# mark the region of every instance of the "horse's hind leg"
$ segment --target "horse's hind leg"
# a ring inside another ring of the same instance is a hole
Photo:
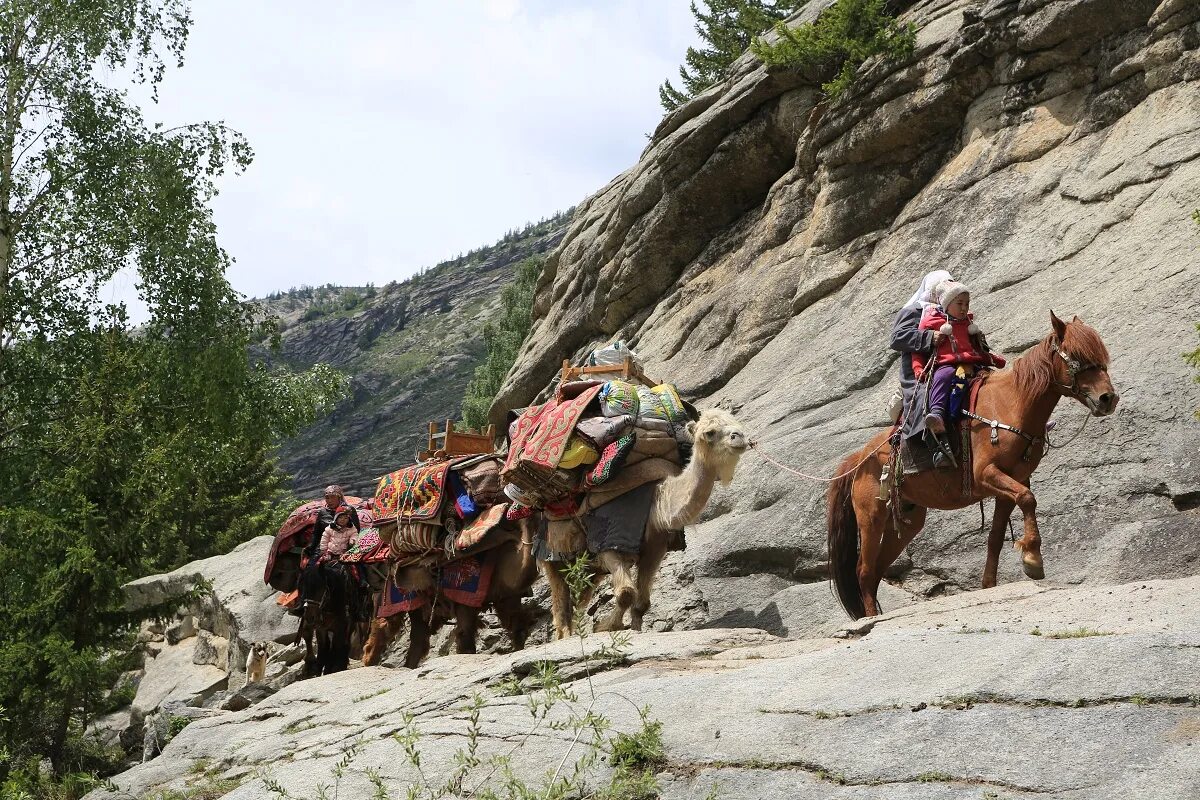
[[[883,545],[884,533],[888,525],[888,511],[885,503],[878,499],[878,478],[867,473],[861,473],[855,478],[852,493],[852,501],[859,528],[860,547],[857,572],[859,585],[867,616],[879,615],[880,611],[877,599],[877,590],[884,571],[878,568],[880,553]]]
[[[630,628],[640,632],[643,627],[643,618],[650,605],[650,598],[652,586],[668,548],[670,532],[661,532],[656,536],[647,535],[643,538],[642,549],[638,559],[637,576],[637,593],[631,612]]]
[[[900,512],[899,531],[896,530],[895,518],[889,511],[886,525],[876,561],[874,593],[877,593],[878,586],[887,571],[903,551],[919,533],[922,529],[926,519],[927,509],[916,505],[910,512]]]
[[[1036,499],[1029,487],[1005,473],[993,464],[989,464],[981,472],[981,479],[984,486],[999,498],[1008,499],[1021,509],[1024,519],[1024,535],[1015,545],[1023,552],[1022,559],[1023,570],[1028,577],[1039,580],[1045,577],[1043,561],[1040,550],[1041,539],[1036,519]]]
[[[1010,517],[1015,505],[1013,501],[1005,497],[996,497],[991,529],[989,535],[987,557],[982,579],[982,588],[991,588],[996,586],[999,557]]]

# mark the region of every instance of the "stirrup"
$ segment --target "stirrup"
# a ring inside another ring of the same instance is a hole
[[[938,448],[934,455],[933,464],[936,469],[958,469],[959,465],[947,440],[942,436],[934,434],[932,437]]]

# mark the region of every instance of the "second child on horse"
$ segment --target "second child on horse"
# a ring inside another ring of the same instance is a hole
[[[940,468],[957,468],[953,456],[944,438],[948,424],[952,423],[958,412],[955,401],[964,402],[966,388],[978,367],[1003,367],[1006,363],[1003,357],[990,352],[986,340],[970,311],[970,292],[965,285],[952,281],[943,281],[936,290],[940,304],[925,307],[919,326],[920,331],[934,333],[935,350],[930,354],[919,352],[913,354],[914,374],[919,381],[928,382],[924,420],[925,428],[939,445],[934,457],[934,466]],[[956,385],[960,394],[954,396]]]

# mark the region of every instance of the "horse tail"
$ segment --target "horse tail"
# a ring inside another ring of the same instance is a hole
[[[858,580],[859,538],[859,527],[852,503],[852,490],[857,471],[853,468],[859,459],[859,452],[844,459],[836,473],[841,475],[829,485],[827,497],[827,544],[830,578],[836,590],[840,602],[852,619],[859,619],[867,614]]]

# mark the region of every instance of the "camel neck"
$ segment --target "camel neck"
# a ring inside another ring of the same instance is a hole
[[[676,477],[669,480],[677,484],[680,491],[669,492],[669,496],[683,498],[683,503],[676,509],[671,509],[668,528],[679,528],[696,521],[707,504],[717,478],[717,469],[696,453],[685,471]]]

